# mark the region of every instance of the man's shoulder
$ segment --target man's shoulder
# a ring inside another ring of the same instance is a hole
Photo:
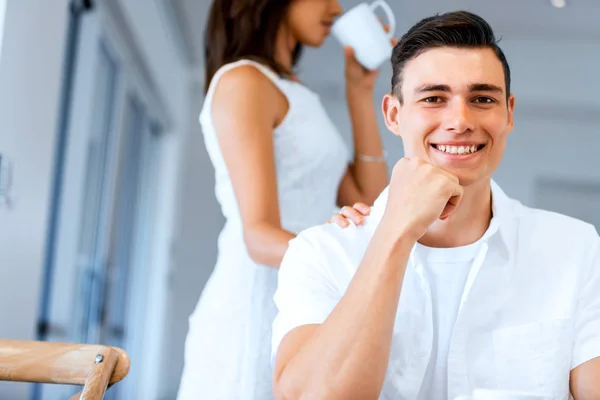
[[[367,216],[365,225],[357,225],[350,221],[350,226],[343,228],[334,223],[330,223],[318,225],[306,229],[299,233],[297,238],[310,243],[316,246],[321,247],[328,248],[332,246],[337,246],[345,248],[350,248],[364,243],[368,244],[374,231],[370,225],[371,219]]]
[[[598,246],[600,237],[595,227],[591,224],[582,220],[556,212],[521,205],[518,209],[518,216],[517,220],[519,241],[531,250],[538,249],[543,249],[543,253],[548,257],[560,260],[567,258],[572,260],[587,259],[591,250]]]
[[[311,252],[313,257],[317,257],[321,259],[325,262],[335,260],[339,263],[347,262],[354,264],[360,261],[370,242],[377,224],[378,223],[368,216],[364,225],[356,225],[350,221],[350,226],[342,228],[333,223],[319,225],[308,228],[299,233],[290,243],[290,248],[294,248],[298,251]]]
[[[568,235],[572,237],[589,238],[593,239],[598,237],[598,233],[593,225],[580,219],[563,214],[547,210],[525,206],[519,203],[517,210],[519,223],[519,227],[525,231],[538,234],[543,236],[560,234],[561,235]]]
[[[576,218],[559,213],[529,206],[524,205],[520,201],[509,196],[503,192],[499,185],[492,181],[492,193],[495,201],[497,196],[498,204],[497,204],[501,222],[506,222],[515,223],[518,227],[518,231],[520,238],[526,237],[540,240],[544,240],[550,237],[565,237],[565,235],[575,238],[586,238],[594,240],[598,240],[598,233],[593,225]]]

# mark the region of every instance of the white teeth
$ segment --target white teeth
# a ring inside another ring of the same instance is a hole
[[[469,154],[474,153],[479,150],[477,145],[465,146],[459,146],[439,145],[435,145],[436,148],[441,151],[446,153],[453,154]]]

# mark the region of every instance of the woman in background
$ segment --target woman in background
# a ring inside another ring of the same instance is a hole
[[[330,32],[331,25],[342,10],[337,0],[214,0],[210,11],[205,39],[206,95],[200,117],[206,147],[215,169],[216,195],[226,219],[218,244],[219,254],[217,264],[189,321],[190,328],[186,341],[185,364],[178,400],[218,399],[231,400],[273,398],[270,359],[270,332],[276,309],[272,298],[277,284],[277,270],[290,240],[300,231],[328,220],[336,206],[359,203],[371,204],[389,182],[373,99],[373,89],[377,75],[377,71],[367,71],[358,64],[349,48],[345,49],[346,61],[345,74],[347,102],[352,122],[355,153],[352,157],[316,94],[300,83],[293,71],[303,46],[320,47]],[[348,223],[341,217],[339,225]]]

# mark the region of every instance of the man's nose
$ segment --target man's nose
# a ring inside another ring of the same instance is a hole
[[[451,103],[447,109],[447,112],[445,118],[445,124],[444,128],[448,131],[458,134],[466,133],[474,130],[474,115],[467,101],[463,100],[456,100]]]

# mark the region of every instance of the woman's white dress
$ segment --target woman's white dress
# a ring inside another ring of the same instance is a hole
[[[248,256],[244,242],[240,216],[231,181],[221,151],[211,116],[211,105],[215,87],[224,72],[243,65],[252,65],[270,78],[289,101],[289,110],[283,121],[274,131],[274,150],[281,224],[284,229],[297,233],[311,226],[325,223],[335,209],[338,188],[349,162],[349,152],[341,136],[329,118],[318,96],[300,83],[281,78],[267,67],[248,59],[223,66],[215,75],[206,96],[200,116],[200,121],[207,150],[215,170],[216,194],[226,220],[218,241],[218,258],[216,266],[203,291],[196,307],[189,319],[189,330],[186,341],[184,370],[178,394],[178,400],[243,400],[248,399],[267,400],[272,398],[272,368],[270,364],[271,329],[276,309],[272,298],[277,284],[277,269],[255,264]]]

